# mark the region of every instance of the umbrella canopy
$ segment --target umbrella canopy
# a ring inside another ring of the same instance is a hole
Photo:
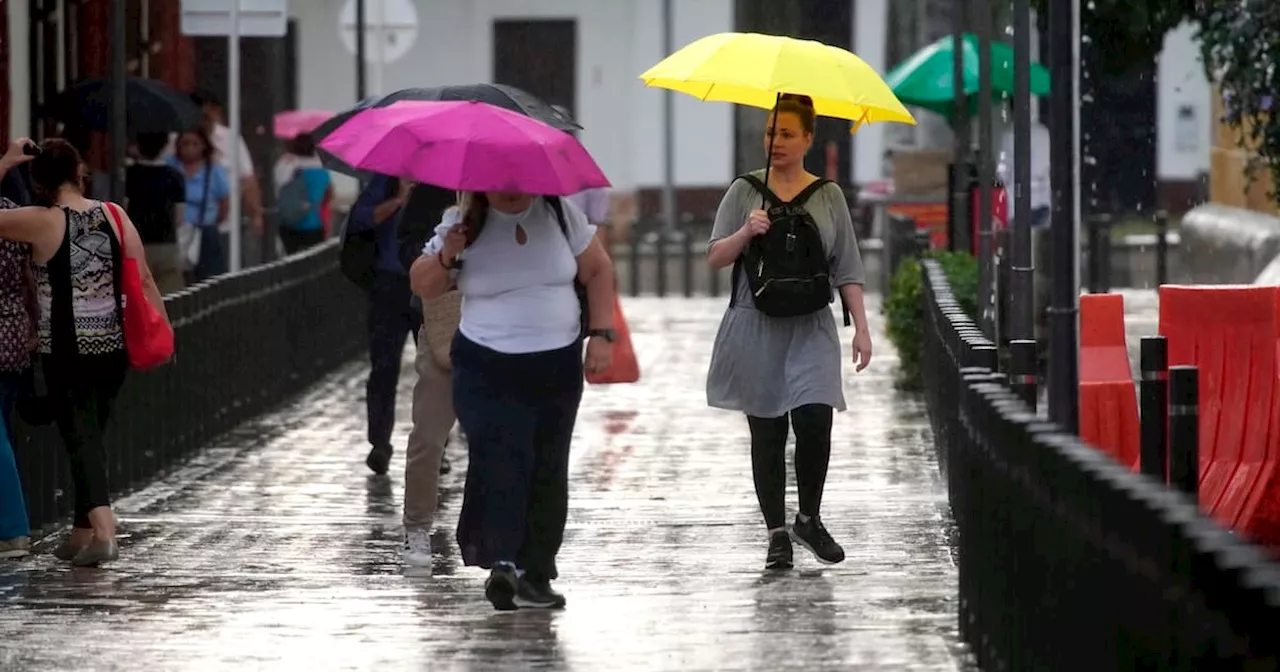
[[[158,80],[131,76],[126,79],[125,88],[126,127],[132,133],[164,133],[191,130],[202,122],[202,110],[192,102],[188,95]],[[46,113],[56,120],[71,124],[80,123],[96,130],[108,130],[112,98],[110,78],[95,78],[82,81],[63,90],[51,103]]]
[[[894,68],[885,79],[898,98],[907,104],[924,108],[951,117],[954,101],[953,63],[955,42],[952,36],[946,36],[921,50]],[[1014,88],[1014,51],[1009,44],[993,41],[991,45],[991,76],[993,97],[998,99],[1012,96]],[[979,90],[979,40],[972,34],[965,34],[962,39],[963,85],[966,96],[975,96]],[[1031,95],[1044,96],[1050,93],[1050,74],[1045,67],[1037,63],[1031,63]],[[976,98],[971,98],[969,102],[972,111],[976,110]]]
[[[812,98],[817,115],[853,120],[855,130],[863,123],[886,122],[915,123],[914,118],[875,71],[857,56],[845,50],[815,41],[752,33],[721,33],[699,39],[671,55],[640,76],[648,86],[674,90],[705,100],[729,102],[769,109],[775,106],[779,95],[785,93],[806,95]]]
[[[279,139],[291,139],[301,134],[313,132],[317,127],[334,116],[334,112],[325,110],[289,110],[273,115],[273,135]]]
[[[402,101],[386,107],[369,109],[357,114],[322,140],[319,146],[355,168],[462,191],[508,191],[546,195],[567,195],[592,188],[611,186],[583,146],[569,134],[528,116],[489,104],[469,101]]]
[[[353,117],[366,109],[386,107],[402,101],[469,101],[485,103],[531,117],[562,131],[574,131],[582,129],[574,120],[540,99],[516,87],[499,84],[480,83],[476,84],[404,89],[383,96],[367,98],[351,109],[338,113],[311,131],[318,140],[322,140]],[[321,150],[320,155],[323,165],[331,170],[363,178],[368,177],[367,172],[360,171],[342,161],[327,151]]]

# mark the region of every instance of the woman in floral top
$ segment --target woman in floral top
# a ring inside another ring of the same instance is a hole
[[[14,454],[10,420],[19,386],[19,376],[30,364],[30,352],[34,345],[34,288],[31,270],[31,248],[29,244],[0,240],[0,558],[15,558],[27,555],[29,546],[29,525],[22,486]],[[0,158],[0,177],[16,163],[7,155]],[[0,198],[0,210],[19,207],[7,198]]]

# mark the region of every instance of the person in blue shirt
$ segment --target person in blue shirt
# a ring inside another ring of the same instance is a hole
[[[188,261],[193,262],[192,281],[199,282],[227,272],[226,245],[217,224],[224,220],[229,209],[230,184],[225,170],[215,161],[212,142],[201,128],[183,132],[177,139],[176,152],[168,162],[184,176],[186,192],[185,223],[194,231],[179,232],[179,247]]]
[[[421,316],[411,305],[412,294],[407,273],[400,260],[396,227],[397,215],[408,199],[413,183],[382,175],[375,175],[363,189],[352,209],[345,235],[373,232],[375,244],[375,258],[369,290],[368,334],[371,368],[366,387],[368,438],[371,447],[365,463],[374,474],[386,474],[394,451],[390,441],[395,421],[396,394],[404,347],[410,334],[416,339]]]
[[[311,134],[299,134],[288,143],[288,152],[277,167],[275,178],[278,199],[301,197],[306,199],[299,212],[306,212],[298,222],[281,221],[279,236],[287,254],[293,254],[323,242],[327,234],[328,206],[333,196],[332,178],[328,170],[323,167],[316,153],[316,142]],[[300,180],[304,188],[299,194],[284,190],[294,179]],[[285,210],[281,207],[282,217]]]

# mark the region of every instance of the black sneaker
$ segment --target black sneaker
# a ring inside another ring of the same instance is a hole
[[[845,559],[845,553],[841,546],[835,542],[823,525],[818,517],[811,517],[805,522],[801,522],[798,515],[790,532],[793,539],[812,553],[818,561],[827,564],[835,564],[841,562]]]
[[[442,476],[450,473],[452,468],[451,461],[446,457],[442,456],[440,466],[439,472]]]
[[[502,563],[494,566],[491,570],[489,578],[485,581],[485,596],[493,605],[496,610],[505,611],[516,610],[518,607],[515,601],[518,582],[514,567]]]
[[[532,582],[522,577],[518,581],[514,602],[519,608],[548,609],[563,609],[567,603],[565,597],[553,589],[548,581]]]
[[[390,446],[373,446],[366,458],[366,464],[373,473],[379,475],[384,475],[388,472],[393,450]]]
[[[793,568],[793,547],[790,538],[785,530],[779,530],[771,534],[765,566],[766,570],[788,570]]]

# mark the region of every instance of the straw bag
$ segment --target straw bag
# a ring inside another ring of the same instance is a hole
[[[453,339],[459,326],[462,297],[461,293],[455,289],[447,292],[438,298],[423,302],[424,327],[423,335],[438,366],[443,370],[451,370],[450,356]]]

